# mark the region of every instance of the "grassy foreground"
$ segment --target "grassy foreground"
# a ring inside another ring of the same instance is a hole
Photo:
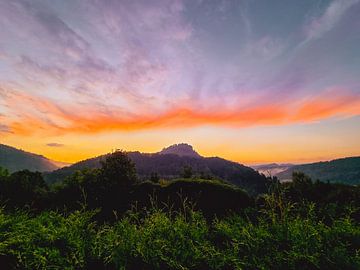
[[[175,212],[168,209],[153,208],[149,210],[131,211],[112,224],[97,224],[94,220],[95,211],[76,211],[66,215],[51,211],[47,211],[35,216],[22,212],[7,214],[2,210],[0,214],[0,261],[1,269],[13,268],[28,269],[360,269],[360,227],[348,216],[337,218],[326,224],[317,217],[311,204],[302,207],[301,214],[290,204],[281,205],[281,200],[273,196],[266,196],[266,206],[261,210],[249,210],[249,215],[233,215],[220,219],[214,218],[210,220],[204,218],[201,212],[193,211],[190,206],[185,204],[183,209]]]

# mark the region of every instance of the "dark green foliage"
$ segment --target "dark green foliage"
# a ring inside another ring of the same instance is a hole
[[[0,202],[5,203],[7,207],[19,207],[30,206],[33,208],[41,207],[41,203],[43,199],[47,196],[48,191],[48,187],[42,177],[42,174],[39,172],[31,172],[27,170],[15,172],[10,175],[0,177]]]
[[[55,209],[67,209],[71,210],[80,209],[84,202],[88,209],[92,209],[101,208],[101,212],[96,216],[102,220],[112,220],[114,217],[114,211],[120,215],[131,209],[132,205],[136,205],[140,208],[152,206],[150,198],[156,201],[158,205],[163,206],[167,205],[176,209],[182,208],[182,200],[185,198],[195,204],[195,208],[202,211],[206,217],[210,217],[216,215],[222,216],[230,212],[242,212],[245,208],[253,205],[253,200],[242,190],[231,185],[212,180],[189,179],[175,180],[163,185],[151,182],[144,182],[129,186],[117,186],[107,187],[102,185],[101,174],[98,169],[91,170],[79,171],[71,177],[66,180],[64,186],[58,188],[56,192],[52,193],[48,207]]]
[[[248,194],[242,190],[233,186],[216,181],[196,179],[191,180],[187,179],[181,179],[169,182],[167,185],[163,186],[153,184],[149,182],[142,183],[134,187],[131,198],[132,204],[136,204],[139,208],[150,207],[152,202],[156,202],[159,207],[165,206],[176,210],[183,208],[183,200],[194,203],[193,204],[194,209],[199,210],[203,213],[203,215],[210,218],[215,216],[224,216],[232,212],[241,213],[245,209],[254,205],[253,199]],[[149,201],[149,197],[151,197],[153,201]]]
[[[182,209],[177,211],[169,209],[165,211],[158,208],[151,208],[144,211],[132,211],[111,225],[107,224],[98,224],[93,221],[94,213],[77,211],[69,215],[64,215],[54,212],[46,212],[34,217],[24,213],[6,214],[0,211],[0,262],[2,266],[9,266],[13,268],[38,269],[203,269],[360,269],[360,226],[347,216],[335,220],[327,226],[313,214],[312,206],[307,206],[307,217],[301,217],[292,211],[293,205],[280,203],[277,196],[268,195],[265,199],[266,207],[258,210],[256,219],[252,221],[239,215],[234,215],[221,219],[206,220],[201,213],[193,210],[189,204],[184,203]],[[280,214],[275,208],[282,205]]]

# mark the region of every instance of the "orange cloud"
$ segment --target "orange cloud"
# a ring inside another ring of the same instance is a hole
[[[239,127],[262,125],[277,125],[301,122],[311,122],[335,116],[348,116],[360,114],[360,96],[340,91],[330,90],[312,98],[285,104],[272,104],[258,105],[246,108],[229,108],[224,104],[210,110],[198,109],[193,106],[178,106],[161,113],[156,112],[152,114],[140,113],[136,115],[130,115],[116,109],[105,111],[95,108],[77,107],[64,105],[64,108],[46,99],[13,92],[7,94],[7,104],[11,107],[17,104],[24,104],[23,108],[18,108],[17,119],[8,119],[7,124],[13,133],[19,135],[25,135],[36,133],[55,135],[70,133],[80,133],[87,134],[110,131],[126,131],[165,128],[193,127],[203,125],[217,125]]]
[[[316,97],[306,101],[301,105],[293,119],[296,121],[311,121],[318,120],[326,118],[333,116],[340,115],[348,116],[360,114],[360,96],[350,94],[343,91],[329,90],[331,91],[326,91],[322,94]]]

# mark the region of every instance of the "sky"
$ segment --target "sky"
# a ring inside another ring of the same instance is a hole
[[[0,0],[0,143],[41,154],[58,161],[73,162],[109,152],[115,148],[131,151],[156,152],[169,145],[182,142],[190,143],[203,156],[219,156],[246,164],[274,162],[287,162],[302,163],[348,156],[360,155],[360,0],[271,0],[208,0],[103,0]]]

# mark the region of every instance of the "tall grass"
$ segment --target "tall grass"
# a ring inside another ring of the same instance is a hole
[[[203,217],[202,213],[194,210],[187,204],[178,212],[157,207],[147,210],[133,210],[112,224],[97,224],[94,219],[95,212],[77,211],[66,215],[55,212],[44,212],[34,217],[24,212],[8,214],[0,210],[0,260],[1,270],[6,267],[32,269],[198,269],[360,269],[360,227],[348,216],[336,219],[330,224],[325,224],[316,215],[311,204],[301,211],[308,213],[304,216],[293,210],[296,206],[282,202],[280,196],[266,196],[265,205],[261,210],[256,210],[256,218],[248,218],[238,215],[229,216],[225,218],[209,220]]]

